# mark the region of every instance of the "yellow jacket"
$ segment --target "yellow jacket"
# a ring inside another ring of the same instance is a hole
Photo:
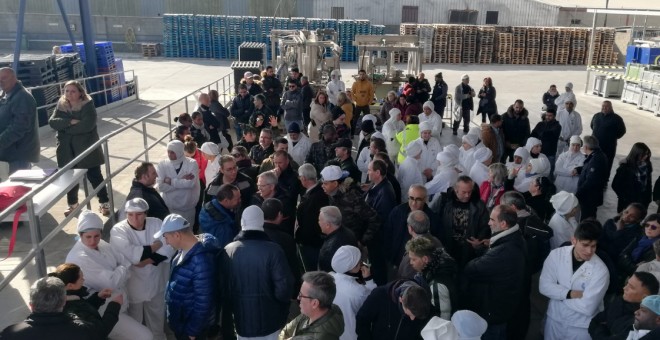
[[[358,80],[353,83],[352,87],[353,99],[355,100],[356,106],[369,106],[373,99],[375,91],[372,83],[368,80],[360,81],[362,80]]]

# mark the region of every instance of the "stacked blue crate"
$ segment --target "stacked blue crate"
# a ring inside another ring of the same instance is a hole
[[[227,59],[227,45],[226,22],[226,16],[222,15],[212,16],[211,20],[212,22],[212,34],[213,44],[212,42],[213,50],[213,58],[220,59]]]
[[[197,50],[195,35],[195,16],[191,14],[184,14],[179,16],[180,22],[180,56],[186,58],[193,58],[197,56],[196,48]]]
[[[259,22],[257,17],[253,16],[242,16],[242,22],[243,42],[260,42],[259,37]]]
[[[302,30],[307,29],[307,25],[306,20],[304,17],[292,17],[290,21],[289,28],[289,29],[296,30]]]
[[[118,90],[120,94],[120,97],[116,100],[126,98],[128,97],[128,91],[126,86],[126,80],[124,70],[123,60],[119,58],[118,57],[115,61],[116,67],[116,71],[118,72],[119,82],[120,87]]]
[[[271,42],[270,35],[271,31],[274,26],[274,17],[259,17],[259,39],[258,41],[266,44],[267,52],[267,59],[272,60]]]
[[[196,15],[194,18],[194,23],[196,35],[197,48],[196,55],[199,58],[213,58],[213,53],[212,20],[210,15]]]
[[[276,17],[274,19],[274,29],[290,29],[290,18]]]
[[[311,31],[319,29],[324,29],[325,27],[325,22],[323,19],[315,18],[311,18],[306,20],[307,29]]]
[[[86,59],[85,51],[83,43],[77,43],[76,46],[77,46],[79,55],[82,62],[85,63]],[[70,43],[68,44],[62,45],[60,46],[62,53],[75,53],[75,52],[71,44]]]
[[[227,42],[227,59],[238,60],[238,49],[239,45],[243,42],[242,25],[242,17],[238,16],[226,16]]]
[[[356,20],[356,34],[359,35],[370,35],[371,33],[371,28],[370,21],[368,20]]]
[[[323,19],[324,21],[324,28],[330,29],[334,29],[336,32],[338,28],[338,20],[336,19]]]
[[[171,14],[164,14],[163,17],[164,30],[163,33],[163,39],[164,53],[166,57],[180,57],[180,49],[179,16]]]
[[[342,19],[338,21],[339,45],[342,46],[341,61],[349,61],[351,62],[356,60],[356,55],[354,52],[353,42],[357,27],[356,26],[356,21],[348,19]]]
[[[371,35],[384,35],[385,27],[384,25],[371,25]]]

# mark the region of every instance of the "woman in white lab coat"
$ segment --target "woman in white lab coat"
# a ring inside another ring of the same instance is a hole
[[[419,168],[419,161],[421,157],[422,148],[416,141],[409,143],[406,147],[406,157],[402,164],[399,166],[397,178],[401,186],[401,191],[402,203],[408,202],[408,197],[407,193],[409,188],[414,184],[424,185],[425,181]]]
[[[99,216],[88,210],[83,210],[78,219],[77,230],[80,238],[67,255],[66,262],[78,265],[81,269],[85,278],[85,285],[91,293],[98,292],[105,288],[111,288],[114,294],[124,294],[124,300],[118,321],[110,333],[108,338],[122,340],[126,339],[139,340],[152,340],[153,336],[150,330],[126,314],[130,297],[127,296],[125,286],[130,274],[128,269],[130,265],[122,256],[114,251],[109,244],[101,239],[101,233],[103,229],[103,222]],[[105,305],[100,312],[104,311]]]
[[[422,148],[422,154],[420,160],[420,170],[424,175],[428,179],[432,178],[435,172],[437,166],[436,159],[438,153],[442,151],[442,148],[438,139],[432,136],[432,127],[431,123],[427,121],[427,122],[420,123],[419,128],[420,137],[416,140]]]
[[[562,244],[570,240],[578,226],[578,213],[579,211],[578,200],[575,194],[564,191],[561,191],[551,197],[550,202],[555,210],[555,212],[548,224],[553,231],[553,235],[550,241],[551,250],[557,248]]]
[[[206,182],[206,186],[207,188],[219,172],[220,168],[220,149],[217,144],[211,142],[207,142],[202,144],[200,149],[203,157],[207,161],[207,165],[204,171]]]
[[[168,143],[167,148],[169,158],[160,162],[156,165],[158,189],[162,194],[163,198],[171,213],[175,213],[180,215],[189,221],[195,221],[195,208],[199,198],[200,187],[198,166],[195,160],[185,157],[184,153],[183,144],[177,140],[173,140]]]
[[[473,155],[476,150],[475,146],[477,145],[478,141],[478,136],[473,134],[467,134],[462,137],[462,146],[460,150],[459,162],[466,171],[466,175],[468,176],[474,162],[474,158]]]
[[[474,163],[470,171],[469,175],[475,183],[480,186],[489,179],[489,170],[488,166],[491,164],[492,158],[492,151],[487,148],[480,148],[475,151],[473,156],[474,160]]]
[[[554,174],[555,178],[555,185],[558,191],[565,191],[573,193],[577,193],[577,187],[579,176],[576,169],[583,166],[585,158],[585,155],[581,153],[580,149],[582,144],[582,142],[579,136],[572,136],[570,139],[570,148],[566,151],[558,156],[556,161]]]
[[[588,330],[591,320],[598,312],[603,310],[603,300],[609,284],[609,273],[605,264],[595,253],[596,243],[600,235],[600,226],[596,223],[590,221],[581,223],[572,239],[572,246],[566,246],[553,250],[545,260],[539,283],[539,289],[541,293],[550,299],[545,319],[544,340],[591,340]],[[574,259],[580,267],[574,270]]]
[[[440,194],[446,192],[449,187],[453,187],[457,181],[459,173],[456,167],[458,164],[457,156],[449,151],[442,151],[435,157],[439,165],[436,170],[436,173],[432,180],[426,183],[425,186],[427,190],[427,194],[429,198],[433,198],[440,197]]]
[[[514,189],[522,193],[528,192],[531,183],[534,179],[538,177],[542,177],[545,172],[550,169],[550,164],[546,158],[537,158],[535,159],[530,159],[528,162],[526,167],[517,171],[515,169],[510,173],[509,178],[511,178],[513,174],[515,178],[514,185]]]
[[[550,164],[549,160],[545,154],[541,153],[542,141],[534,137],[529,137],[526,143],[525,148],[529,151],[530,159],[543,159],[548,164]],[[545,177],[549,177],[551,171],[551,167],[548,167],[544,172],[539,175]]]
[[[165,321],[165,288],[169,275],[169,261],[176,250],[166,244],[162,238],[154,238],[153,235],[160,231],[162,222],[159,218],[145,217],[149,207],[147,202],[141,198],[135,198],[126,202],[125,207],[127,218],[114,226],[111,231],[110,245],[114,252],[122,255],[125,260],[132,264],[129,268],[130,275],[126,285],[129,301],[128,314],[140,323],[144,322],[153,334],[155,339],[165,339],[164,327]]]
[[[396,136],[399,132],[403,131],[405,127],[405,123],[401,119],[402,114],[400,110],[396,108],[394,108],[389,111],[390,118],[383,124],[382,131],[383,135],[385,139],[387,151],[389,155],[392,162],[396,163],[398,152],[399,154],[400,145],[397,140]]]

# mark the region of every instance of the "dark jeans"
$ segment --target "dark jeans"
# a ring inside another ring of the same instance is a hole
[[[175,334],[176,339],[179,340],[190,340],[190,338],[188,335],[182,334]],[[206,340],[207,338],[206,330],[204,333],[199,335],[194,338],[197,340]]]
[[[227,130],[223,130],[221,133],[227,141],[228,143],[228,150],[230,153],[233,148],[233,142],[231,136]],[[242,137],[239,135],[237,135],[237,138],[239,139]]]
[[[95,166],[87,169],[86,177],[92,185],[92,189],[98,187],[104,180],[101,170],[100,166]],[[79,185],[75,185],[67,194],[67,201],[68,205],[73,205],[78,203],[78,195]],[[100,204],[109,202],[107,190],[105,186],[98,192],[97,197]]]
[[[302,260],[304,268],[303,268],[305,272],[312,271],[316,271],[318,267],[318,261],[320,248],[317,248],[309,245],[299,244],[298,247]]]
[[[484,340],[507,340],[506,324],[497,324],[493,325],[489,325],[486,331],[482,336],[481,339]]]
[[[303,110],[303,126],[301,126],[301,130],[303,131],[307,131],[307,127],[311,120],[310,115],[311,109],[312,108],[308,107],[304,109]]]
[[[463,123],[463,129],[464,133],[468,133],[469,131],[470,114],[470,110],[465,108],[464,107],[461,111],[461,116]],[[459,127],[461,122],[461,120],[455,120],[454,119],[453,128],[454,133],[457,133]]]

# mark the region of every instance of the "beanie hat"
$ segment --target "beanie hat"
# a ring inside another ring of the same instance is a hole
[[[361,259],[361,253],[359,249],[353,246],[346,245],[338,248],[331,260],[331,265],[334,271],[342,274],[354,269]]]
[[[578,205],[578,200],[576,196],[572,193],[564,191],[560,191],[554,195],[550,198],[550,202],[557,213],[561,215],[566,215]]]
[[[217,144],[210,142],[204,142],[201,147],[201,151],[206,154],[216,156],[220,154],[220,149]]]
[[[363,132],[367,132],[369,134],[373,133],[375,130],[374,124],[372,120],[363,120],[361,127],[361,129]]]
[[[77,232],[80,233],[92,230],[103,230],[103,222],[99,216],[90,210],[83,210],[80,214],[78,218],[77,227]]]
[[[256,205],[252,205],[244,210],[241,219],[241,226],[243,231],[252,230],[263,231],[264,217],[263,211],[260,207]]]

